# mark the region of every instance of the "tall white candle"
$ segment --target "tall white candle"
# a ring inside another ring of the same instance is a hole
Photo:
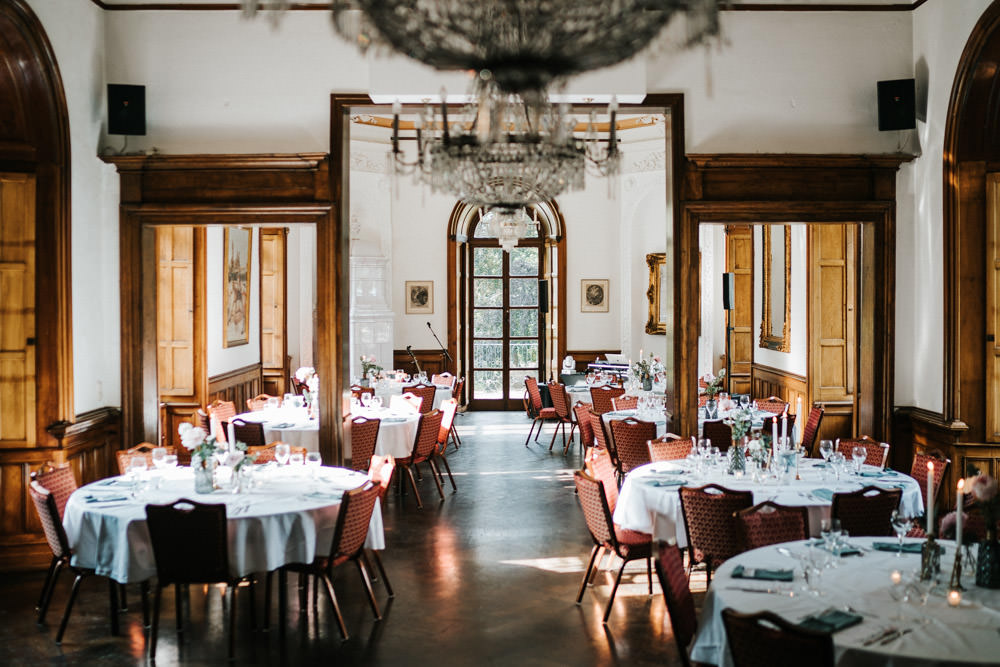
[[[960,549],[962,545],[963,529],[963,516],[964,494],[964,479],[960,479],[957,484],[956,509],[956,536],[957,548]]]
[[[772,419],[772,460],[776,465],[778,450],[778,432],[777,419],[776,417]]]
[[[796,415],[798,415],[797,419],[800,420],[800,424],[805,423],[801,421],[804,417],[803,416],[802,407],[803,401],[802,396],[798,396],[796,403]],[[805,428],[801,428],[799,436],[799,441],[800,443]]]
[[[788,418],[787,407],[782,416],[782,438],[784,442],[787,438]]]
[[[227,443],[227,449],[232,448],[235,442],[234,426],[231,420],[228,424]]]
[[[934,525],[934,505],[933,488],[934,466],[934,462],[928,462],[927,487],[926,494],[928,506],[926,510],[926,531],[929,536],[935,534]]]

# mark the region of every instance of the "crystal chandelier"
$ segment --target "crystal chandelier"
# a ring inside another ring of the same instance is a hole
[[[509,252],[517,245],[519,240],[528,236],[529,232],[533,231],[537,232],[539,225],[537,219],[533,220],[528,217],[526,210],[522,207],[513,208],[499,207],[492,207],[484,215],[480,209],[480,220],[476,231],[487,237],[495,237],[504,251]]]

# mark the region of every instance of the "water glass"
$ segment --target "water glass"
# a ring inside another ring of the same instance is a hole
[[[281,400],[277,397],[269,397],[266,402],[265,407],[269,410],[279,409],[281,405]]]
[[[835,450],[830,456],[829,461],[834,471],[837,480],[839,481],[846,459],[843,453]]]
[[[311,470],[311,476],[314,481],[317,477],[319,468],[322,464],[322,459],[319,452],[308,452],[305,457],[305,465]]]
[[[176,468],[178,464],[178,458],[176,454],[168,454],[164,458],[163,464],[165,468]]]
[[[145,472],[147,469],[147,459],[143,456],[132,456],[129,462],[128,473],[128,477],[131,483],[132,497],[138,497],[143,492]]]
[[[275,459],[279,465],[283,466],[287,464],[291,455],[290,445],[284,443],[280,443],[275,446]]]
[[[304,455],[300,452],[290,453],[289,461],[289,465],[296,466],[304,466]]]
[[[161,471],[165,466],[165,460],[167,453],[167,449],[163,447],[154,447],[151,453],[151,458],[154,468]]]
[[[897,535],[899,548],[896,554],[897,559],[902,557],[903,537],[908,533],[912,526],[912,518],[899,510],[894,510],[891,517],[891,523],[893,528]]]
[[[285,393],[283,397],[283,404],[282,402],[283,407],[291,407],[292,399],[297,395],[292,393]]]

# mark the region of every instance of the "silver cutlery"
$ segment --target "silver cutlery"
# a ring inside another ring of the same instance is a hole
[[[725,586],[724,588],[728,590],[736,590],[745,592],[784,595],[790,595],[789,591],[778,589],[767,588],[765,589],[749,587]]]
[[[907,628],[902,630],[897,630],[891,633],[890,633],[879,642],[879,645],[882,646],[886,645],[898,639],[911,631],[911,628]]]
[[[899,632],[898,627],[890,626],[865,639],[862,643],[863,646],[870,646],[885,639],[888,636]]]

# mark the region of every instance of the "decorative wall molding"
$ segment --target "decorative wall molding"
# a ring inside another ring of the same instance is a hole
[[[666,167],[666,154],[663,150],[636,154],[633,158],[631,155],[623,166],[622,173],[629,174],[664,171]]]
[[[767,12],[771,11],[788,12],[889,12],[912,11],[924,4],[928,0],[916,0],[910,3],[903,2],[886,5],[874,4],[849,4],[845,3],[831,4],[777,4],[760,2],[726,5],[722,7],[722,11],[746,12]],[[94,4],[105,11],[241,11],[239,3],[232,2],[218,3],[207,2],[191,4],[165,2],[144,4],[134,2],[117,4],[109,1],[99,0],[90,0]],[[321,3],[296,2],[289,5],[289,11],[328,11],[329,3],[325,1]]]
[[[378,174],[382,175],[386,174],[387,169],[385,153],[376,153],[372,151],[367,151],[361,150],[352,145],[349,164],[351,171],[355,171]]]

